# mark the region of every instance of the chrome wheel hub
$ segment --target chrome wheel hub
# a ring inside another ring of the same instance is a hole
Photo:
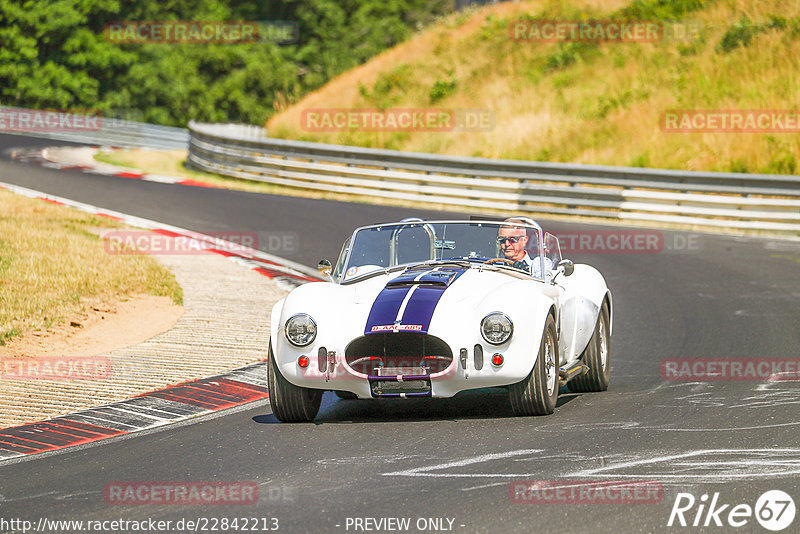
[[[599,324],[599,335],[600,333],[599,345],[600,357],[603,370],[606,370],[607,365],[608,353],[608,342],[606,333],[606,329],[604,321],[601,316]]]
[[[552,395],[557,385],[557,377],[552,336],[548,332],[544,358],[548,394]]]

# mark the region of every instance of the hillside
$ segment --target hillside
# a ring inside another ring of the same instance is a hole
[[[584,0],[506,3],[451,16],[365,64],[343,74],[268,121],[271,136],[333,143],[470,156],[739,172],[797,173],[800,144],[797,128],[765,133],[712,132],[708,133],[668,132],[661,125],[668,110],[800,110],[800,3],[782,0],[683,0],[601,1]],[[311,131],[303,111],[332,108],[392,108],[479,109],[493,113],[495,126],[481,131]],[[693,38],[665,38],[655,42],[582,42],[548,43],[511,39],[510,24],[523,17],[539,20],[660,20],[669,28],[695,28]]]

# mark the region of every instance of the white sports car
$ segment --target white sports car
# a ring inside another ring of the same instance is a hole
[[[324,259],[318,268],[331,282],[311,283],[298,287],[272,308],[268,369],[269,400],[275,417],[284,422],[312,421],[317,414],[323,392],[330,389],[342,398],[380,398],[451,397],[464,390],[506,386],[515,415],[539,415],[553,413],[561,386],[568,384],[571,391],[603,391],[608,387],[610,372],[610,337],[612,329],[612,298],[602,275],[593,267],[561,258],[558,240],[529,218],[517,217],[501,222],[488,220],[432,221],[414,219],[357,228],[344,245],[336,266]]]

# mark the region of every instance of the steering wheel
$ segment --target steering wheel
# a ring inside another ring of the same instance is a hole
[[[513,266],[514,262],[514,261],[504,258],[494,258],[496,259],[491,259],[485,262],[484,264],[491,264],[499,262],[503,262]]]

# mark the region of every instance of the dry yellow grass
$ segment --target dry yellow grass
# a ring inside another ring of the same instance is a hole
[[[719,0],[684,16],[700,25],[701,37],[690,42],[604,43],[573,53],[569,45],[511,41],[508,24],[523,14],[538,18],[606,18],[632,2],[565,2],[561,1],[508,3],[488,7],[470,15],[454,15],[333,81],[272,118],[267,125],[271,136],[332,143],[471,156],[720,171],[795,173],[800,155],[800,137],[795,133],[672,133],[661,131],[660,118],[669,109],[763,109],[800,110],[800,5],[798,0]],[[303,110],[319,108],[374,108],[377,104],[393,108],[489,109],[495,113],[496,126],[487,132],[313,132],[305,130],[300,118]],[[721,52],[718,46],[730,28],[744,19],[759,27],[747,45]],[[431,90],[436,82],[454,82],[455,88],[440,100],[431,102]],[[549,62],[563,56],[573,62],[554,69]],[[788,23],[785,27],[768,27],[772,18],[781,17]]]
[[[0,345],[7,339],[25,332],[58,325],[77,312],[82,312],[82,299],[118,301],[135,294],[168,295],[178,304],[182,302],[182,292],[173,275],[148,255],[113,255],[106,253],[102,240],[90,230],[101,228],[113,228],[121,226],[110,219],[98,217],[75,210],[16,195],[6,191],[0,191],[0,312]]]

